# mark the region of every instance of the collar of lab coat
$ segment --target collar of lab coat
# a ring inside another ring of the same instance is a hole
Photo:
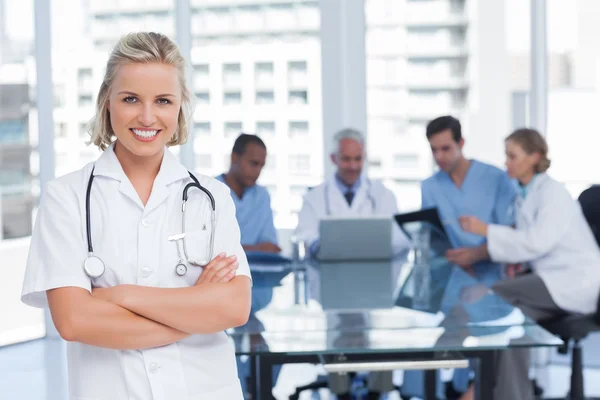
[[[96,162],[94,172],[94,176],[105,176],[120,182],[119,191],[128,197],[142,209],[145,216],[160,205],[169,195],[169,190],[168,185],[172,183],[189,177],[188,171],[183,167],[172,153],[165,147],[164,154],[158,175],[157,175],[152,193],[146,205],[143,205],[139,196],[124,172],[121,165],[114,152],[114,142],[103,153]]]
[[[94,176],[105,176],[122,182],[128,180],[119,161],[114,152],[114,141],[103,153],[95,163]],[[165,146],[164,153],[159,172],[156,178],[156,182],[165,186],[176,181],[189,177],[188,171],[183,167],[172,153]]]

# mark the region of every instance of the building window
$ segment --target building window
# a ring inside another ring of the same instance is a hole
[[[88,92],[93,90],[92,83],[92,70],[88,68],[84,68],[86,69],[80,69],[78,72],[78,78],[79,90],[82,92]]]
[[[393,158],[393,167],[400,169],[414,169],[418,168],[419,164],[419,156],[415,154],[396,154]]]
[[[237,136],[242,133],[242,123],[240,122],[226,122],[224,125],[224,133],[225,137],[228,137]]]
[[[196,168],[201,169],[210,169],[212,166],[212,155],[210,154],[198,154],[196,157]]]
[[[88,131],[88,127],[87,123],[80,123],[79,126],[79,136],[83,138],[87,138],[89,135]]]
[[[260,121],[256,123],[256,128],[255,130],[257,135],[264,137],[268,136],[273,137],[275,134],[275,122],[267,121]]]
[[[66,123],[55,123],[55,133],[56,137],[63,138],[67,136],[67,127]]]
[[[211,123],[209,122],[195,122],[194,127],[195,135],[200,136],[210,136],[211,134]]]
[[[260,91],[256,93],[256,104],[273,104],[274,102],[274,92],[272,91]]]
[[[91,95],[80,95],[79,98],[79,106],[83,108],[86,107],[91,107],[93,104],[93,100]]]
[[[193,76],[194,88],[197,89],[203,89],[209,87],[210,81],[209,76],[210,70],[208,64],[203,64],[199,65],[194,66]]]
[[[291,137],[304,137],[308,136],[309,132],[309,123],[306,121],[290,121],[289,124],[288,129],[290,138]]]
[[[269,62],[257,62],[255,65],[255,87],[273,87],[274,81],[274,68],[273,63]]]
[[[226,105],[237,105],[241,104],[241,92],[225,92],[224,95],[223,104]]]
[[[308,175],[310,172],[310,155],[306,154],[298,154],[294,155],[289,155],[289,170],[292,175]]]
[[[229,64],[223,64],[223,83],[224,87],[233,87],[237,88],[241,87],[241,66],[238,62],[234,64],[233,63]]]
[[[307,65],[306,61],[292,61],[288,63],[288,86],[292,88],[304,88],[308,87],[308,82]]]
[[[59,108],[64,107],[66,103],[66,93],[65,86],[63,85],[55,85],[54,88],[54,107]]]
[[[209,92],[196,92],[195,96],[196,96],[198,104],[203,104],[205,105],[210,103],[210,96]]]
[[[288,103],[291,104],[307,104],[308,102],[308,94],[306,90],[291,90],[293,91],[289,91],[288,98]]]
[[[26,128],[26,120],[22,119],[4,119],[0,121],[0,144],[5,144],[9,143],[14,144],[26,143],[28,135],[28,131]]]

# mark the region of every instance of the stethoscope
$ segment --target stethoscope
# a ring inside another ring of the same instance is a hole
[[[186,205],[188,198],[188,190],[191,188],[196,188],[202,191],[208,196],[211,206],[211,233],[207,251],[208,258],[195,265],[204,266],[212,259],[214,243],[216,212],[216,206],[214,198],[211,192],[200,184],[198,180],[192,173],[188,171],[189,175],[193,182],[189,183],[184,187],[182,201],[182,220],[181,224],[182,230],[182,234],[173,235],[169,237],[169,241],[175,241],[179,258],[175,268],[176,275],[183,276],[187,273],[187,267],[181,255],[179,248],[179,241],[183,241],[183,253],[186,260],[188,260],[185,237],[185,217]],[[101,258],[94,254],[91,233],[90,204],[90,196],[94,174],[94,166],[89,178],[86,195],[86,228],[88,248],[88,255],[84,262],[84,270],[87,276],[94,279],[102,276],[105,271],[105,265]]]
[[[374,198],[371,193],[372,185],[370,179],[365,179],[366,183],[367,183],[366,196],[371,205],[371,210],[374,215],[376,208],[376,202]],[[331,210],[330,196],[329,194],[330,184],[328,181],[325,185],[324,191],[326,215],[328,216],[332,215]]]

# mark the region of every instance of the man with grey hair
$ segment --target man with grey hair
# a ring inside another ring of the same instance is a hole
[[[305,195],[302,208],[299,214],[296,236],[307,244],[310,254],[317,255],[319,247],[319,228],[320,220],[329,216],[344,217],[350,217],[374,215],[391,217],[399,212],[394,194],[380,182],[370,180],[362,174],[364,161],[366,157],[364,136],[358,131],[353,129],[343,129],[334,136],[335,148],[330,157],[332,162],[336,167],[335,174],[320,185],[312,189]],[[379,394],[393,390],[392,372],[369,373],[369,399],[379,399]],[[350,399],[350,381],[347,375],[332,374],[329,378],[330,390],[335,393],[340,400]],[[410,243],[398,226],[394,224],[392,244],[394,253],[400,253],[410,247]]]

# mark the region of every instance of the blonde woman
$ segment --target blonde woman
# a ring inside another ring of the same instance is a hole
[[[186,142],[191,117],[190,94],[184,78],[184,60],[173,42],[163,35],[154,33],[133,33],[122,38],[111,53],[98,97],[95,117],[91,125],[91,141],[103,151],[97,161],[49,183],[43,193],[32,238],[22,296],[24,303],[38,307],[49,307],[58,332],[68,342],[68,353],[70,398],[82,400],[119,399],[243,399],[236,369],[234,347],[224,330],[245,324],[250,312],[251,282],[249,269],[240,241],[234,206],[227,187],[213,178],[191,175],[167,148]],[[187,201],[182,207],[185,190]]]
[[[505,141],[508,174],[519,182],[520,194],[515,205],[516,229],[507,226],[489,225],[471,216],[461,217],[461,224],[464,230],[487,237],[487,250],[492,260],[509,264],[528,263],[533,273],[521,275],[513,279],[497,282],[492,289],[537,322],[566,313],[590,313],[595,311],[600,291],[600,251],[579,205],[562,185],[545,173],[551,163],[547,156],[548,148],[545,140],[537,131],[530,129],[521,129],[512,133]],[[533,398],[533,389],[528,377],[528,350],[509,350],[500,358],[499,375],[495,391],[495,400],[514,399],[528,400]]]

